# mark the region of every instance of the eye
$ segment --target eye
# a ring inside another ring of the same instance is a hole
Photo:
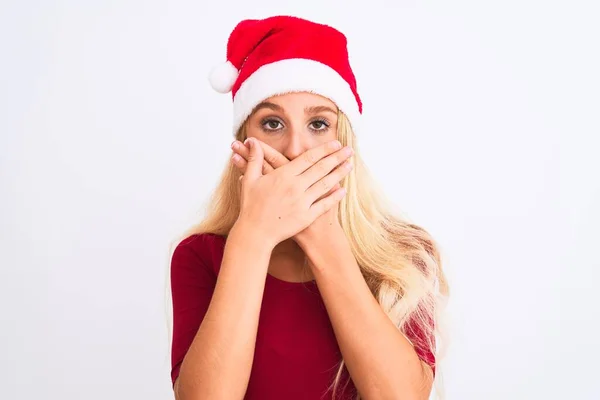
[[[328,121],[324,119],[317,119],[319,120],[315,120],[310,123],[311,129],[314,131],[320,131],[318,132],[326,131],[329,127],[330,126]]]
[[[266,131],[275,131],[280,129],[284,126],[283,125],[280,121],[276,119],[270,118],[271,119],[266,119],[261,122],[261,124],[262,128]]]

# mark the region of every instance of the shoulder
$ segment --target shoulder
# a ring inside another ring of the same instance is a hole
[[[210,233],[199,233],[190,235],[186,237],[178,243],[173,252],[171,263],[171,270],[188,267],[192,265],[198,265],[203,266],[217,274],[222,259],[225,242],[226,237]]]
[[[210,233],[199,233],[190,235],[180,241],[176,248],[176,252],[179,249],[185,248],[189,250],[197,252],[201,252],[218,248],[224,246],[225,237],[218,235]]]

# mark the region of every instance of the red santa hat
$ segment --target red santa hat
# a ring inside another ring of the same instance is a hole
[[[240,22],[231,33],[227,45],[227,62],[212,69],[209,79],[212,87],[220,93],[232,92],[234,114],[233,129],[235,133],[259,103],[272,96],[295,92],[310,92],[329,98],[347,116],[355,132],[362,110],[362,105],[357,89],[356,80],[349,63],[346,36],[339,31],[329,26],[290,16],[277,16],[259,20],[245,20]]]

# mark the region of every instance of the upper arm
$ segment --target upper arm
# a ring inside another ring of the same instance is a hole
[[[173,385],[173,389],[175,397],[175,400],[179,400],[179,392],[178,394],[179,386],[179,377],[177,377]]]
[[[196,236],[184,240],[176,248],[171,259],[171,292],[173,307],[173,333],[171,351],[171,377],[175,393],[180,368],[184,358],[196,334],[210,303],[216,281],[216,274],[207,266],[208,254],[198,254],[203,251],[200,245],[205,238]],[[201,242],[192,242],[197,239]]]
[[[413,345],[414,349],[422,363],[424,368],[424,372],[430,372],[433,379],[435,377],[436,357],[434,352],[435,350],[435,337],[431,334],[426,333],[424,329],[412,318],[406,327],[406,335]],[[431,326],[433,329],[433,321],[430,319]]]
[[[434,367],[433,367],[429,364],[427,362],[421,361],[421,364],[423,372],[423,391],[427,394],[427,398],[428,398],[432,388],[435,377],[435,372]]]

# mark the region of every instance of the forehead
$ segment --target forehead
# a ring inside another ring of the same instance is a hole
[[[304,109],[305,107],[320,106],[325,106],[337,110],[337,107],[335,103],[326,97],[316,94],[307,92],[299,92],[295,93],[289,93],[273,96],[263,101],[278,105],[285,109],[295,109],[293,108]]]

